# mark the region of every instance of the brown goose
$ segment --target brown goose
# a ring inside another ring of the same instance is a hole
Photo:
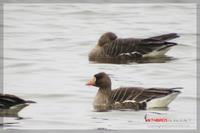
[[[97,44],[92,50],[89,54],[89,60],[96,61],[94,60],[103,59],[127,59],[131,59],[147,57],[160,57],[164,55],[171,47],[177,45],[177,43],[171,42],[166,41],[169,40],[179,37],[176,33],[171,33],[153,37],[143,39],[139,38],[118,38],[115,33],[109,32],[105,32],[99,39]]]
[[[17,113],[23,109],[23,108],[27,106],[31,103],[35,103],[34,101],[26,100],[25,100],[14,95],[6,94],[0,94],[0,116],[14,115],[19,114]]]
[[[111,89],[111,80],[107,74],[103,72],[96,74],[92,79],[88,81],[87,85],[99,87],[99,89],[95,97],[93,104],[94,109],[97,111],[105,111],[111,109],[133,109],[138,110],[142,109],[155,108],[166,108],[169,104],[171,101],[175,99],[177,95],[181,93],[178,89],[182,89],[180,87],[174,88],[147,88],[147,89],[140,87],[124,87],[112,90]]]

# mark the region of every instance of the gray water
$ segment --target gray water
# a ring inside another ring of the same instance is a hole
[[[196,8],[195,4],[4,4],[4,93],[9,93],[14,94],[26,99],[30,99],[38,102],[27,107],[18,114],[20,118],[10,117],[4,118],[4,129],[109,129],[174,129],[192,129],[196,128],[196,46]],[[113,88],[124,86],[165,87],[184,87],[181,94],[170,104],[168,110],[124,111],[94,112],[92,108],[92,102],[98,88],[85,86],[85,83],[95,74],[103,71],[110,74],[113,83]],[[172,32],[178,33],[181,37],[175,40],[179,45],[170,50],[166,55],[174,58],[165,62],[143,63],[130,62],[126,64],[103,63],[89,62],[87,56],[89,52],[95,45],[100,35],[108,31],[114,32],[120,37],[147,37]],[[172,122],[164,123],[151,123],[145,122],[144,117],[147,114],[168,118]],[[156,114],[152,112],[162,113]]]

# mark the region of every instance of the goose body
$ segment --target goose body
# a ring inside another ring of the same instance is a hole
[[[97,73],[93,78],[93,79],[88,81],[87,85],[92,85],[98,87],[99,87],[99,89],[95,97],[93,104],[94,109],[98,111],[104,111],[112,109],[129,109],[140,110],[152,108],[166,108],[177,96],[177,95],[181,93],[178,89],[183,89],[179,87],[175,88],[152,88],[132,87],[123,87],[112,90],[111,89],[111,81],[109,77],[106,73]]]
[[[171,47],[177,45],[177,43],[167,41],[178,37],[180,37],[175,33],[171,33],[153,37],[147,38],[118,38],[115,33],[110,32],[106,32],[100,37],[98,42],[97,44],[92,50],[89,54],[89,60],[96,61],[94,60],[105,59],[134,59],[139,58],[158,57],[162,57],[166,52],[170,50]]]
[[[19,110],[20,111],[31,103],[35,103],[34,101],[26,100],[25,100],[14,95],[6,94],[0,94],[0,116],[14,115],[18,114]]]

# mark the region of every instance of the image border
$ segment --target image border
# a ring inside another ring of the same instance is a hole
[[[161,133],[159,132],[166,133],[164,132],[169,133],[169,132],[174,133],[187,133],[185,132],[197,133],[200,131],[199,127],[200,125],[200,121],[199,123],[200,117],[199,113],[200,109],[199,103],[200,99],[200,92],[198,88],[200,84],[199,79],[200,81],[199,72],[199,66],[200,68],[199,60],[200,54],[199,52],[200,48],[199,44],[200,40],[200,23],[198,23],[200,18],[200,1],[198,0],[148,0],[106,0],[108,1],[102,0],[0,0],[0,93],[3,93],[3,65],[4,67],[3,60],[3,32],[3,6],[4,4],[21,3],[26,3],[24,4],[32,3],[36,3],[34,4],[41,3],[84,3],[120,3],[131,3],[129,4],[138,3],[161,3],[159,4],[166,3],[178,3],[182,4],[187,3],[196,4],[197,8],[197,20],[196,18],[197,30],[196,34],[197,40],[197,79],[197,107],[197,119],[196,123],[197,125],[197,129],[195,130],[176,130],[178,129],[172,130],[167,130],[163,129],[159,130],[160,129],[140,130],[90,130],[75,130],[77,129],[71,130],[47,130],[36,130],[32,129],[28,130],[16,130],[18,129],[12,130],[4,130],[2,125],[0,125],[0,132],[3,133],[33,133],[37,132],[38,133],[43,132],[52,133],[56,132],[57,133],[65,133],[70,132],[68,133],[75,132],[92,132],[96,133],[109,132],[120,132],[127,133],[138,132],[142,133],[146,132],[151,133]],[[3,119],[1,118],[0,117],[0,122],[3,123]]]

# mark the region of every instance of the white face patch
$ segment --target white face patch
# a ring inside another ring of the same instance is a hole
[[[96,83],[96,78],[95,75],[92,79],[93,83]]]

